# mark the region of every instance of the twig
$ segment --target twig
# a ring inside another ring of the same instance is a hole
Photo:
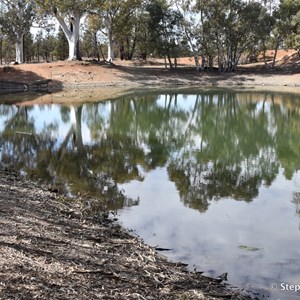
[[[88,273],[93,274],[101,273],[108,276],[114,276],[113,272],[109,272],[99,269],[95,269],[97,270],[85,270],[79,271],[81,270],[76,271],[78,270],[73,271],[73,273],[86,274]]]
[[[230,294],[216,294],[210,293],[206,293],[203,295],[217,298],[219,298],[232,299],[232,296],[234,295]]]

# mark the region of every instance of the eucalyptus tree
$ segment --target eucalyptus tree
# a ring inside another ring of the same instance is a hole
[[[54,49],[54,53],[58,60],[65,60],[68,56],[69,47],[68,45],[68,41],[66,37],[61,28],[60,28],[56,36],[56,41]]]
[[[272,10],[275,7],[271,4],[275,1],[265,1],[269,6],[263,5],[258,2],[254,1],[248,4],[242,9],[241,14],[241,20],[240,27],[238,31],[240,33],[240,37],[237,42],[239,43],[236,49],[240,48],[239,55],[246,54],[250,55],[254,53],[255,54],[262,50],[264,51],[266,50],[267,42],[271,34],[275,24],[275,20],[272,14]]]
[[[15,45],[16,56],[15,60],[19,63],[24,63],[24,48],[23,39],[25,34],[29,32],[35,16],[33,3],[27,0],[14,0],[6,1],[6,0],[2,3],[0,19],[1,32],[7,36]]]
[[[100,18],[96,14],[92,14],[87,17],[85,26],[84,34],[81,43],[81,47],[83,51],[85,56],[90,57],[96,57],[99,62],[100,58],[100,54],[102,56],[103,60],[105,60],[104,53],[103,54],[102,47],[101,38],[99,34],[99,30],[101,22]]]
[[[288,41],[291,36],[296,33],[297,36],[297,29],[299,25],[300,21],[298,17],[300,9],[300,0],[281,0],[278,6],[274,11],[273,15],[276,21],[274,28],[270,37],[270,42],[273,49],[275,50],[272,62],[270,66],[272,68],[274,67],[276,60],[277,52],[279,48],[288,45]]]
[[[108,48],[107,60],[111,61],[115,58],[114,51],[115,44],[115,40],[118,34],[119,39],[124,34],[130,35],[132,28],[136,12],[142,4],[142,0],[107,0],[102,3],[103,4],[98,6],[97,14],[100,18],[99,30],[106,37],[107,41],[107,50]]]
[[[187,42],[193,54],[196,68],[197,71],[204,68],[205,64],[205,51],[204,47],[205,47],[204,39],[203,26],[203,6],[201,1],[179,0],[174,1],[178,10],[182,15],[182,27],[183,35]],[[199,53],[201,53],[201,64],[200,66],[199,59]],[[208,54],[208,51],[206,51],[206,54]]]
[[[169,5],[167,1],[163,0],[153,0],[146,6],[146,10],[148,14],[148,17],[146,21],[149,29],[149,36],[150,46],[152,50],[156,55],[161,56],[168,60],[170,69],[174,67],[170,58],[174,57],[175,68],[176,66],[176,59],[180,54],[181,46],[183,45],[182,30],[181,26],[182,18],[182,14],[178,10],[174,9]]]
[[[274,13],[273,12],[277,7],[279,1],[277,0],[254,0],[258,2],[259,2],[266,8],[268,13],[270,14]]]
[[[210,56],[211,55],[210,51],[214,50],[214,56],[217,57],[219,70],[224,71],[235,71],[239,62],[241,55],[248,51],[254,45],[259,43],[260,39],[269,33],[268,28],[265,28],[266,22],[268,15],[266,10],[260,3],[255,1],[247,3],[240,0],[223,0],[218,2],[218,7],[213,0],[200,0],[197,2],[198,8],[203,14],[203,32],[205,44],[204,47]]]
[[[24,62],[31,62],[34,58],[34,41],[33,36],[31,32],[29,32],[25,34],[23,39],[24,45]]]
[[[9,37],[4,36],[2,40],[2,61],[6,63],[10,62],[15,60],[15,47],[8,38]]]
[[[115,38],[119,46],[121,59],[132,60],[134,54],[135,54],[137,47],[143,43],[147,44],[145,39],[142,36],[144,31],[145,21],[144,16],[146,1],[142,0],[136,0],[132,1],[128,1],[121,13],[117,23],[117,29],[115,33]],[[145,48],[145,45],[139,49],[140,53],[138,54],[142,54],[141,48]],[[146,59],[146,55],[142,58]]]
[[[300,10],[293,16],[292,20],[292,24],[294,29],[290,36],[291,42],[290,46],[296,50],[297,50],[299,58],[300,60]]]
[[[64,33],[68,41],[69,51],[68,60],[76,60],[80,59],[79,45],[80,29],[80,25],[83,18],[86,14],[94,10],[95,10],[96,5],[99,5],[104,1],[100,0],[37,0],[36,2],[41,9],[41,12],[54,16],[58,22]]]
[[[42,46],[43,39],[43,35],[42,30],[39,30],[35,36],[35,41],[34,45],[35,55],[38,62],[40,62],[40,57]]]
[[[287,48],[292,48],[298,51],[299,58],[300,56],[300,1],[298,0],[293,1],[289,0],[284,0],[286,1],[281,1],[279,8],[279,18],[283,23],[283,27],[285,24],[285,30],[283,31],[284,37],[284,46]]]
[[[115,23],[117,19],[120,12],[121,6],[123,1],[117,1],[109,0],[104,2],[97,12],[100,18],[100,21],[99,28],[104,35],[106,36],[107,40],[107,48],[108,52],[107,56],[107,60],[110,61],[114,60],[114,42],[113,35],[115,27]]]

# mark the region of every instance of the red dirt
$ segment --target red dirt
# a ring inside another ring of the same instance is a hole
[[[34,63],[10,66],[0,66],[0,81],[11,81],[16,82],[31,83],[37,80],[50,79],[55,87],[60,90],[64,88],[82,88],[117,87],[115,86],[123,87],[152,86],[154,87],[186,85],[201,86],[217,85],[224,86],[296,86],[300,87],[300,62],[298,53],[293,50],[279,50],[277,56],[276,68],[273,70],[266,70],[262,62],[240,66],[238,71],[234,73],[204,72],[196,72],[194,65],[193,58],[189,57],[178,59],[178,70],[167,70],[164,66],[163,60],[150,60],[147,64],[138,61],[134,62],[115,59],[114,64],[100,63],[93,61],[87,60],[79,62],[73,62],[63,61],[47,63]],[[266,54],[271,57],[272,51]]]

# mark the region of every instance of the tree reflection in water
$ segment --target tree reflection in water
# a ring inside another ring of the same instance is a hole
[[[208,91],[200,94],[188,95],[177,94],[130,96],[113,101],[64,107],[60,107],[60,119],[46,122],[39,129],[36,124],[43,116],[43,110],[37,115],[32,107],[13,106],[1,105],[0,112],[3,125],[1,129],[1,161],[3,165],[23,171],[29,176],[58,186],[65,192],[101,199],[101,207],[119,208],[137,204],[138,200],[128,199],[117,185],[134,180],[142,182],[146,173],[159,167],[166,167],[170,180],[174,182],[181,199],[186,206],[205,212],[211,201],[229,197],[237,200],[250,201],[257,197],[261,185],[270,186],[278,174],[280,168],[284,168],[286,178],[291,179],[293,175],[300,167],[300,140],[299,99],[280,95],[213,91]],[[62,140],[57,139],[62,123],[70,127]]]
[[[294,203],[296,207],[296,212],[300,217],[300,193],[298,192],[294,192],[293,194],[293,198],[292,203]],[[300,223],[299,225],[299,231],[300,229]]]

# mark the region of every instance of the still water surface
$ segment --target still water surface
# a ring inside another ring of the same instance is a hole
[[[213,277],[228,271],[229,282],[235,285],[263,290],[267,294],[271,283],[277,284],[277,290],[271,292],[271,299],[298,299],[300,292],[284,291],[281,283],[291,285],[300,284],[300,126],[300,96],[265,93],[207,91],[202,93],[176,94],[157,94],[124,97],[117,100],[90,104],[62,106],[54,105],[19,106],[0,105],[0,154],[2,166],[17,169],[31,178],[48,182],[54,187],[67,193],[84,195],[84,199],[100,197],[99,208],[117,209],[120,221],[125,227],[133,229],[149,244],[172,250],[163,253],[173,260],[187,262],[189,266]]]

